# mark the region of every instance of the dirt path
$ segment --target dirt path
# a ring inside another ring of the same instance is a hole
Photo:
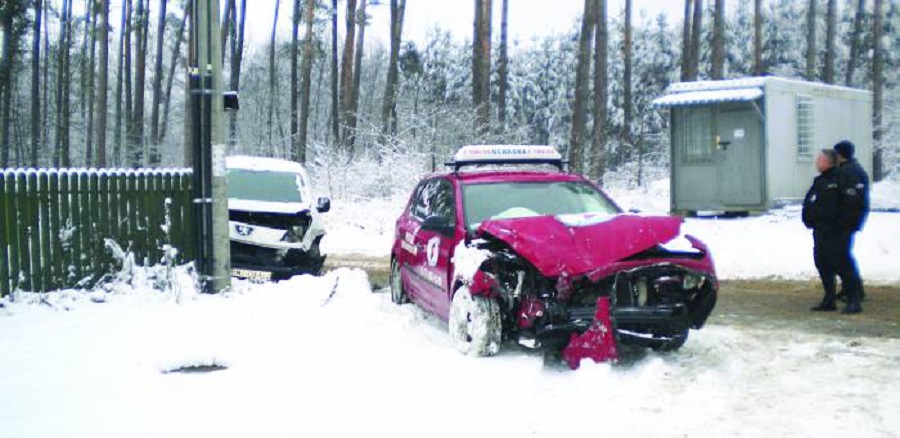
[[[818,281],[735,280],[721,282],[718,303],[708,323],[713,324],[789,329],[851,337],[856,336],[900,338],[900,285],[866,287],[866,299],[863,303],[864,312],[856,315],[843,315],[838,312],[813,312],[808,309],[821,300],[821,287]],[[341,267],[359,268],[367,271],[374,290],[387,287],[389,275],[389,259],[358,255],[329,255],[326,264],[326,270]]]

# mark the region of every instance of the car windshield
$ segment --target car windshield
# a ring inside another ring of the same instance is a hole
[[[243,169],[229,169],[227,181],[228,197],[234,199],[274,202],[303,202],[301,191],[303,180],[301,175],[289,172],[267,171],[255,171]]]
[[[462,192],[466,224],[470,230],[474,230],[485,219],[503,219],[550,215],[593,213],[613,214],[619,212],[618,208],[589,184],[583,182],[572,181],[568,182],[514,182],[469,184],[462,186]]]

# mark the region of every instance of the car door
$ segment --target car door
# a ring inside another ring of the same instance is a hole
[[[409,226],[416,229],[401,238],[412,238],[415,250],[408,251],[406,270],[409,288],[408,293],[412,299],[428,310],[445,318],[449,315],[449,300],[447,292],[449,285],[448,271],[455,241],[457,219],[454,190],[450,181],[442,178],[435,178],[425,182],[418,191],[410,215],[415,223]],[[438,227],[424,226],[429,217],[433,223],[442,224]]]

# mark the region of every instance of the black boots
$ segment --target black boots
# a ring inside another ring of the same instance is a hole
[[[822,301],[822,302],[815,306],[811,307],[810,311],[834,311],[838,310],[834,302]]]
[[[861,305],[858,303],[849,303],[842,309],[841,313],[844,314],[854,314],[861,313],[862,311]]]

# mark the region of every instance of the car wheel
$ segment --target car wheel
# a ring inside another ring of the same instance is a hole
[[[404,304],[409,302],[408,298],[403,288],[399,267],[399,263],[396,259],[392,259],[391,263],[390,282],[391,301],[398,305]]]
[[[681,348],[688,339],[689,329],[685,329],[679,333],[661,335],[661,336],[669,339],[662,340],[658,343],[653,345],[653,350],[660,352],[672,352]]]
[[[451,303],[449,319],[449,333],[454,344],[459,351],[470,356],[491,356],[499,353],[501,338],[501,321],[499,305],[495,299],[482,296],[472,296],[467,286],[462,286],[455,294]]]

